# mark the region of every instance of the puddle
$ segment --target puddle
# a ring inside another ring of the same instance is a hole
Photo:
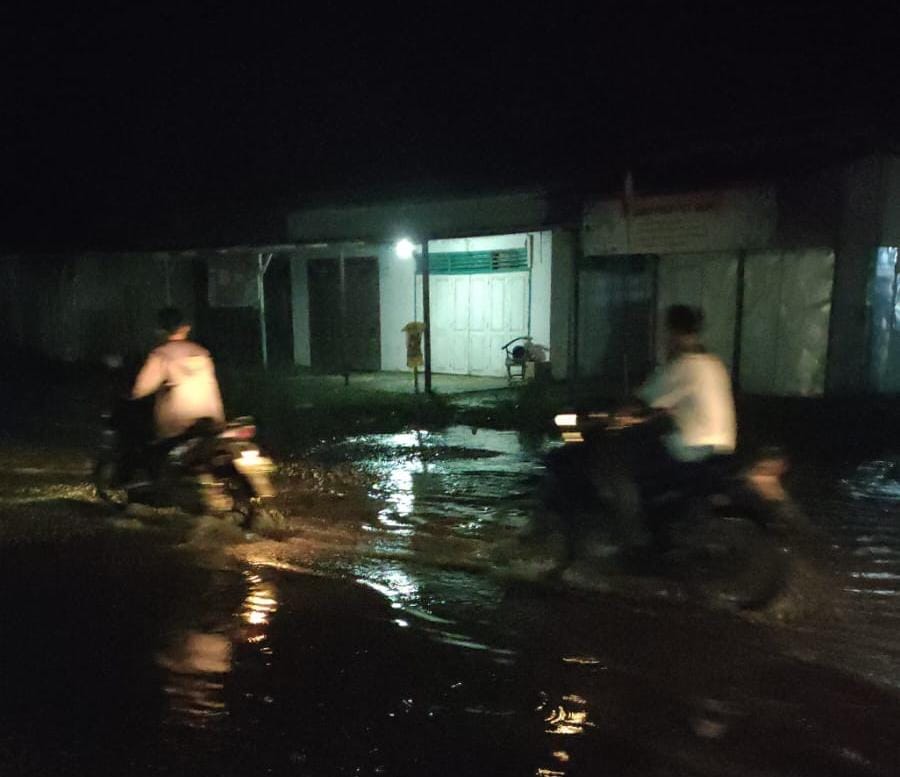
[[[881,460],[869,461],[859,466],[853,474],[843,480],[843,484],[848,493],[855,498],[860,499],[882,500],[886,502],[900,502],[900,458],[889,458]]]
[[[0,773],[436,775],[890,774],[900,760],[900,695],[888,687],[900,664],[896,642],[900,541],[877,499],[848,499],[841,486],[818,497],[837,550],[830,577],[844,613],[782,628],[642,597],[560,593],[537,585],[511,583],[492,571],[489,550],[519,528],[534,508],[534,486],[546,442],[514,433],[460,428],[357,437],[318,452],[335,470],[298,463],[285,497],[295,533],[280,540],[251,540],[204,519],[189,521],[177,541],[165,531],[137,531],[138,517],[79,519],[106,531],[68,536],[65,542],[5,546],[0,573],[0,610],[8,627],[0,644],[0,666],[5,667],[0,714],[9,724],[0,735]],[[74,484],[33,509],[68,510],[59,499],[79,496]]]

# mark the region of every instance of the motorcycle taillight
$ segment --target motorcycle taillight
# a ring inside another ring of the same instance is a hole
[[[256,432],[256,427],[253,425],[247,425],[230,428],[221,434],[222,438],[230,439],[247,440],[254,439]]]

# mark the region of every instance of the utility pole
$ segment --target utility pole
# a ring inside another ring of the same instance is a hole
[[[430,274],[429,261],[428,240],[423,238],[421,254],[422,258],[423,300],[424,334],[424,386],[426,395],[431,395],[432,391],[431,332],[430,307]]]

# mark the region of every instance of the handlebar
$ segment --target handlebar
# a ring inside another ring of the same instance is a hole
[[[667,410],[652,409],[648,412],[642,413],[620,413],[598,412],[559,414],[554,417],[554,424],[561,429],[576,429],[588,426],[601,427],[609,431],[618,431],[637,426],[654,421],[667,414]]]

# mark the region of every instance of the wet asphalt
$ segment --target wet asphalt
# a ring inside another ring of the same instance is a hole
[[[663,582],[621,579],[604,591],[562,590],[533,581],[527,569],[498,564],[496,550],[509,544],[537,507],[533,494],[548,440],[522,433],[455,427],[447,430],[350,437],[281,463],[279,507],[289,519],[290,530],[273,537],[249,536],[216,520],[162,511],[115,512],[97,502],[85,480],[85,451],[4,443],[0,448],[0,721],[0,774],[275,775],[890,775],[900,772],[900,463],[889,455],[841,466],[810,463],[796,468],[787,482],[822,534],[798,559],[789,592],[766,611],[740,614],[713,611],[673,597]]]

